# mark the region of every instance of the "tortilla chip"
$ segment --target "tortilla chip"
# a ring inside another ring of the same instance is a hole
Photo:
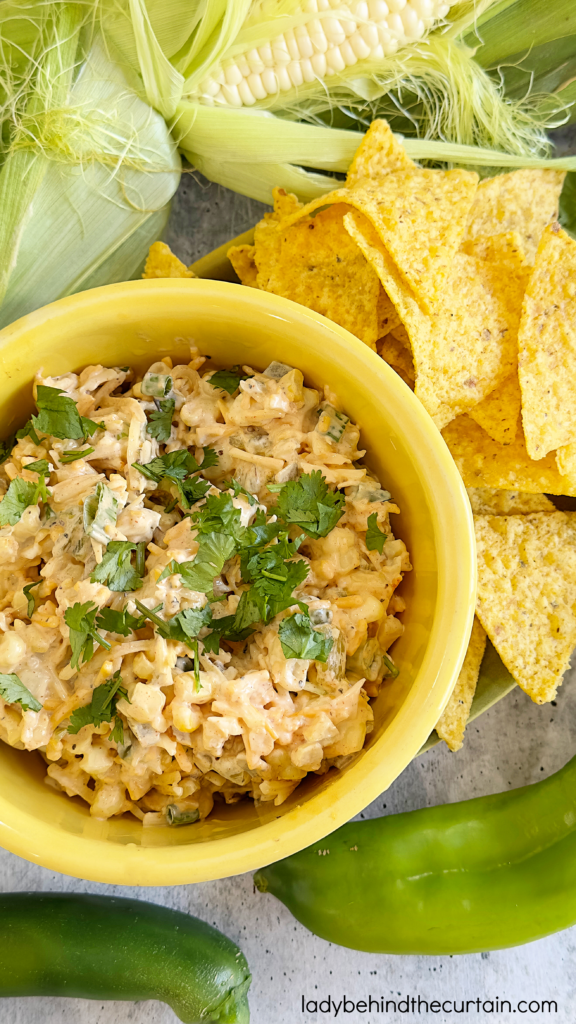
[[[365,178],[378,178],[395,171],[407,170],[416,166],[407,155],[402,145],[396,138],[385,120],[378,119],[373,121],[363,138],[350,166],[346,181],[347,187],[352,188],[356,186],[359,181]]]
[[[393,304],[381,286],[380,288],[377,311],[378,321],[378,336],[383,337],[401,324],[400,318]]]
[[[391,332],[377,342],[377,350],[379,354],[402,378],[412,390],[414,389],[415,375],[414,366],[412,356],[410,351],[401,340],[399,340],[394,336],[394,332]]]
[[[524,248],[520,234],[515,230],[498,234],[465,239],[461,246],[461,251],[468,255],[491,262],[505,263],[509,262],[517,267],[527,266]]]
[[[481,402],[469,410],[469,415],[496,441],[504,445],[510,444],[516,436],[521,408],[521,394],[517,374],[513,373]]]
[[[343,227],[343,216],[347,208],[340,204],[323,210],[313,218],[307,217],[286,226],[277,224],[272,214],[259,223],[255,232],[255,260],[258,271],[257,280],[258,287],[293,300],[327,317],[348,330],[374,349],[378,338],[378,306],[381,289],[377,275]]]
[[[486,179],[480,182],[471,211],[465,236],[465,240],[513,231],[519,233],[528,262],[533,263],[541,236],[545,226],[557,218],[559,199],[565,175],[564,171],[524,169]]]
[[[486,633],[475,615],[467,652],[454,689],[446,707],[436,726],[436,731],[441,740],[444,740],[451,751],[457,751],[462,747],[465,729],[469,716],[486,644]]]
[[[526,291],[519,331],[519,376],[522,393],[522,416],[527,449],[531,458],[540,459],[549,452],[576,441],[576,243],[555,223],[545,229]]]
[[[375,181],[364,180],[354,190],[354,199],[346,200],[368,218],[394,261],[402,277],[423,309],[429,313],[440,297],[450,275],[453,260],[462,240],[467,217],[474,198],[478,179],[476,173],[459,170],[443,171],[414,169],[390,174]]]
[[[555,457],[551,454],[536,462],[529,458],[521,429],[519,429],[515,441],[505,446],[495,441],[469,416],[460,416],[445,427],[442,433],[460,472],[466,487],[475,488],[493,488],[505,490],[516,490],[529,493],[562,494],[576,496],[576,488],[567,477],[561,476],[557,469]]]
[[[511,515],[528,514],[536,512],[552,512],[556,510],[554,504],[543,494],[485,488],[466,488],[469,497],[473,513],[477,515]]]
[[[148,255],[142,275],[143,279],[166,278],[196,278],[196,274],[185,266],[172,252],[167,244],[157,241],[150,246]]]
[[[576,487],[576,443],[572,443],[558,449],[556,453],[556,461],[558,470],[561,474],[569,479],[572,486]]]
[[[227,256],[231,263],[242,285],[258,288],[257,279],[257,269],[255,261],[255,245],[240,245],[242,246],[231,247],[227,252]]]
[[[287,193],[284,188],[276,187],[272,190],[274,211],[274,215],[277,220],[281,221],[292,216],[298,211],[303,208],[303,205],[298,199],[296,195],[291,193]]]
[[[457,415],[470,409],[494,390],[516,368],[516,338],[524,283],[512,275],[502,275],[498,266],[458,253],[454,259],[452,273],[436,313],[431,316],[424,314],[401,278],[390,256],[370,223],[356,211],[344,216],[344,224],[378,274],[385,290],[393,302],[409,335],[416,371],[416,394],[440,429]]]
[[[576,643],[576,513],[558,512],[499,517],[481,516],[475,518],[478,564],[477,615],[507,668],[524,691],[538,704],[553,700]]]

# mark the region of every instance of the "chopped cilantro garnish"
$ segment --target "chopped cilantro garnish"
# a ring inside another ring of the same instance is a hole
[[[158,634],[163,638],[183,643],[195,652],[195,674],[198,669],[198,634],[202,628],[211,624],[212,620],[212,610],[209,603],[200,609],[184,609],[167,621],[156,614],[157,610],[149,610],[137,600],[136,605],[143,618],[147,618],[155,624]]]
[[[43,581],[40,579],[23,587],[23,593],[27,600],[27,613],[30,619],[35,609],[35,599],[31,593],[32,589],[39,585]]]
[[[169,399],[162,401],[155,398],[156,411],[149,414],[146,429],[147,433],[161,443],[165,442],[170,438],[175,407],[175,399]]]
[[[213,373],[208,380],[211,386],[223,390],[232,395],[239,387],[241,380],[247,379],[248,375],[242,374],[239,372],[239,367],[234,367],[229,370],[220,370]]]
[[[205,502],[192,513],[191,519],[199,534],[224,533],[236,538],[242,533],[241,518],[241,510],[234,506],[232,498],[229,494],[207,495]]]
[[[214,449],[207,447],[203,449],[204,455],[202,463],[199,463],[188,449],[179,449],[158,457],[146,464],[134,463],[134,465],[144,476],[158,484],[165,480],[175,483],[178,489],[180,501],[185,508],[189,508],[203,497],[211,487],[210,483],[202,478],[194,475],[204,469],[217,465],[218,457]]]
[[[0,526],[15,525],[20,519],[26,508],[37,503],[40,491],[39,485],[32,482],[25,481],[17,476],[10,484],[8,490],[0,504]]]
[[[333,645],[333,639],[314,629],[307,614],[297,613],[282,620],[279,626],[279,636],[283,652],[286,658],[298,658],[326,662]]]
[[[38,416],[31,416],[31,424],[36,431],[62,439],[84,439],[104,426],[86,417],[81,417],[76,404],[72,398],[60,389],[38,384],[36,403],[39,411]],[[27,424],[23,431],[30,432]],[[25,436],[20,430],[17,435]]]
[[[102,482],[97,485],[95,492],[83,501],[83,522],[85,534],[103,544],[108,544],[110,539],[104,528],[108,525],[115,525],[117,519],[119,504],[111,489]]]
[[[8,703],[19,703],[24,711],[30,710],[37,712],[42,711],[42,704],[36,699],[22,682],[16,674],[12,673],[8,674],[0,673],[0,696]]]
[[[108,607],[103,607],[96,618],[96,626],[109,632],[112,632],[120,635],[127,636],[134,630],[142,629],[145,624],[145,616],[133,616],[125,607],[121,611],[112,609]]]
[[[11,454],[15,443],[15,435],[13,435],[4,441],[0,441],[0,464],[4,463]]]
[[[232,489],[235,497],[242,495],[247,498],[249,505],[253,506],[257,504],[257,499],[234,478],[230,479],[232,480],[222,482],[221,487],[224,490]]]
[[[278,493],[278,504],[269,510],[270,514],[275,514],[287,525],[297,525],[312,538],[326,537],[336,525],[343,514],[345,498],[343,494],[330,490],[320,470],[308,475],[302,475],[297,481],[289,481],[283,485]]]
[[[109,651],[111,644],[99,634],[96,627],[95,620],[98,609],[91,601],[82,604],[77,602],[72,606],[67,608],[64,614],[64,619],[70,630],[70,643],[72,650],[71,666],[79,669],[81,661],[88,662],[94,656],[94,641]]]
[[[132,564],[132,553],[138,551],[139,545],[129,541],[110,541],[101,561],[92,572],[90,578],[91,582],[97,582],[105,584],[113,591],[120,592],[133,591],[139,589],[142,585],[142,579],[143,573],[140,566]]]
[[[33,426],[32,419],[29,419],[25,425],[16,432],[15,437],[16,440],[29,436],[36,445],[40,445],[40,440]]]
[[[85,457],[91,454],[95,451],[94,447],[89,447],[81,449],[65,451],[60,454],[59,459],[62,464],[68,464]]]
[[[214,580],[221,572],[226,561],[233,556],[235,549],[235,543],[234,538],[220,533],[211,532],[200,536],[198,552],[193,560],[179,563],[173,560],[168,564],[159,578],[158,582],[167,577],[174,574],[180,574],[185,587],[196,592],[207,593],[211,592]]]
[[[73,711],[70,716],[69,733],[76,734],[86,725],[93,725],[98,727],[104,723],[114,721],[114,725],[109,737],[112,741],[123,744],[124,738],[123,724],[117,713],[117,703],[120,698],[128,701],[128,695],[126,689],[122,686],[121,671],[117,671],[107,682],[103,683],[94,689],[90,703]]]
[[[41,459],[22,466],[23,470],[35,472],[41,475],[48,475],[50,471],[48,459]]]
[[[251,557],[242,559],[242,571],[244,581],[252,583],[260,604],[260,618],[266,623],[282,610],[297,602],[292,592],[306,579],[310,567],[304,559],[293,560],[296,554],[302,538],[293,543],[288,540],[287,535],[283,533],[277,543],[256,551]]]
[[[368,550],[377,550],[379,554],[382,554],[384,544],[388,536],[379,527],[377,514],[374,513],[369,516],[367,521],[366,544]]]

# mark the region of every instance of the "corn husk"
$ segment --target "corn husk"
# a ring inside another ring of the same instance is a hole
[[[64,4],[49,4],[31,21],[12,19],[8,27],[16,36],[25,25],[29,31],[27,58],[34,57],[41,71],[32,79],[22,114],[22,96],[13,99],[12,121],[19,127],[12,145],[8,146],[0,176],[0,291],[4,294],[0,311],[0,327],[35,308],[79,289],[128,277],[137,272],[149,245],[165,227],[171,198],[178,185],[181,166],[176,147],[163,118],[130,88],[121,67],[110,59],[99,36],[88,35],[90,7]],[[6,45],[6,26],[0,20],[1,42]],[[20,14],[25,5],[12,3],[12,9]],[[22,58],[22,79],[27,75],[26,61]]]

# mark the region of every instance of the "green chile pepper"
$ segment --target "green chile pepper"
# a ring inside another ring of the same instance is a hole
[[[183,1023],[191,1024],[249,1024],[247,993],[251,977],[245,957],[236,945],[216,929],[189,915],[139,900],[91,895],[50,893],[9,893],[0,895],[0,997],[59,996],[136,1001],[156,998],[169,1004]]]
[[[278,897],[308,929],[333,943],[369,952],[408,954],[457,954],[504,948],[532,941],[576,923],[576,757],[559,772],[536,784],[491,796],[348,824],[304,851],[257,871],[254,880],[257,887]]]

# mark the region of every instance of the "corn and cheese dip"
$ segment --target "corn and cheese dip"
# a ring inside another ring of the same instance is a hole
[[[247,366],[216,370],[193,348],[189,364],[173,366],[170,359],[154,362],[141,380],[127,367],[89,366],[78,374],[35,378],[34,397],[38,411],[2,448],[0,522],[0,738],[17,749],[40,752],[47,764],[47,785],[84,799],[97,819],[129,812],[145,824],[185,824],[208,816],[217,798],[231,804],[244,796],[281,805],[307,773],[342,767],[363,745],[374,720],[369,700],[397,671],[387,651],[404,630],[398,616],[405,604],[395,591],[410,563],[405,544],[392,534],[388,516],[399,509],[361,461],[358,428],[346,417],[335,394],[305,387],[301,371],[275,361],[262,373]]]

